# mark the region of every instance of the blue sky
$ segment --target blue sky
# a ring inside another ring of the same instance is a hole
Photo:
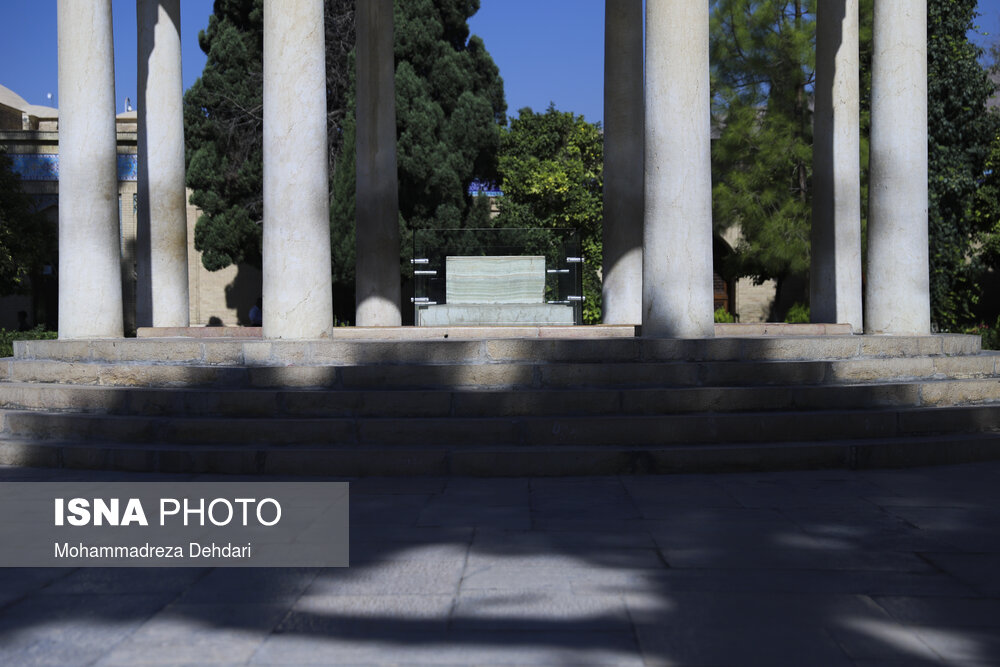
[[[541,112],[553,101],[558,109],[573,111],[594,122],[603,118],[603,0],[481,0],[482,9],[470,22],[472,31],[483,38],[505,81],[509,116],[526,106]],[[56,0],[0,0],[0,82],[32,103],[57,105]],[[135,0],[113,0],[116,61],[116,92],[119,111],[123,110],[126,97],[136,98]],[[213,0],[182,0],[182,33],[185,88],[199,76],[205,62],[197,43],[197,31],[206,27]],[[979,0],[981,35],[973,36],[980,44],[997,38],[1000,33],[1000,0]],[[50,92],[54,98],[51,102],[46,98]]]

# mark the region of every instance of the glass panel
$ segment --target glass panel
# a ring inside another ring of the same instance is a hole
[[[562,325],[582,324],[582,262],[579,235],[572,229],[506,228],[481,229],[437,229],[415,230],[413,261],[415,323],[419,326],[500,325]]]

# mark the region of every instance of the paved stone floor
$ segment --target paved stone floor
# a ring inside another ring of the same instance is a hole
[[[353,480],[351,488],[351,568],[323,570],[259,569],[0,569],[0,665],[668,665],[1000,665],[1000,463],[893,471],[835,471],[685,476],[536,479],[403,478]],[[0,480],[97,480],[97,473],[0,468]],[[140,475],[116,475],[114,479],[152,478]]]

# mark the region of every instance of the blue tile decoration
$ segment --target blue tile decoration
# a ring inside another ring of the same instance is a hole
[[[59,177],[59,154],[8,154],[12,161],[13,171],[19,174],[24,181],[57,181]],[[137,181],[138,164],[136,154],[117,154],[117,173],[119,182],[126,181]]]
[[[57,181],[59,174],[59,156],[55,154],[7,154],[12,162],[12,170],[20,175],[23,181]]]
[[[119,182],[126,181],[137,181],[138,166],[137,161],[137,154],[117,154],[117,170]]]
[[[502,197],[504,195],[502,191],[496,183],[486,182],[482,182],[478,180],[473,180],[469,185],[467,192],[470,196]]]

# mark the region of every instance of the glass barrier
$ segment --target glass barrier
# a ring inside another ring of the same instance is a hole
[[[582,324],[582,260],[579,235],[572,229],[506,228],[436,229],[415,230],[413,234],[414,321],[417,326],[508,325],[528,325],[533,326]]]

